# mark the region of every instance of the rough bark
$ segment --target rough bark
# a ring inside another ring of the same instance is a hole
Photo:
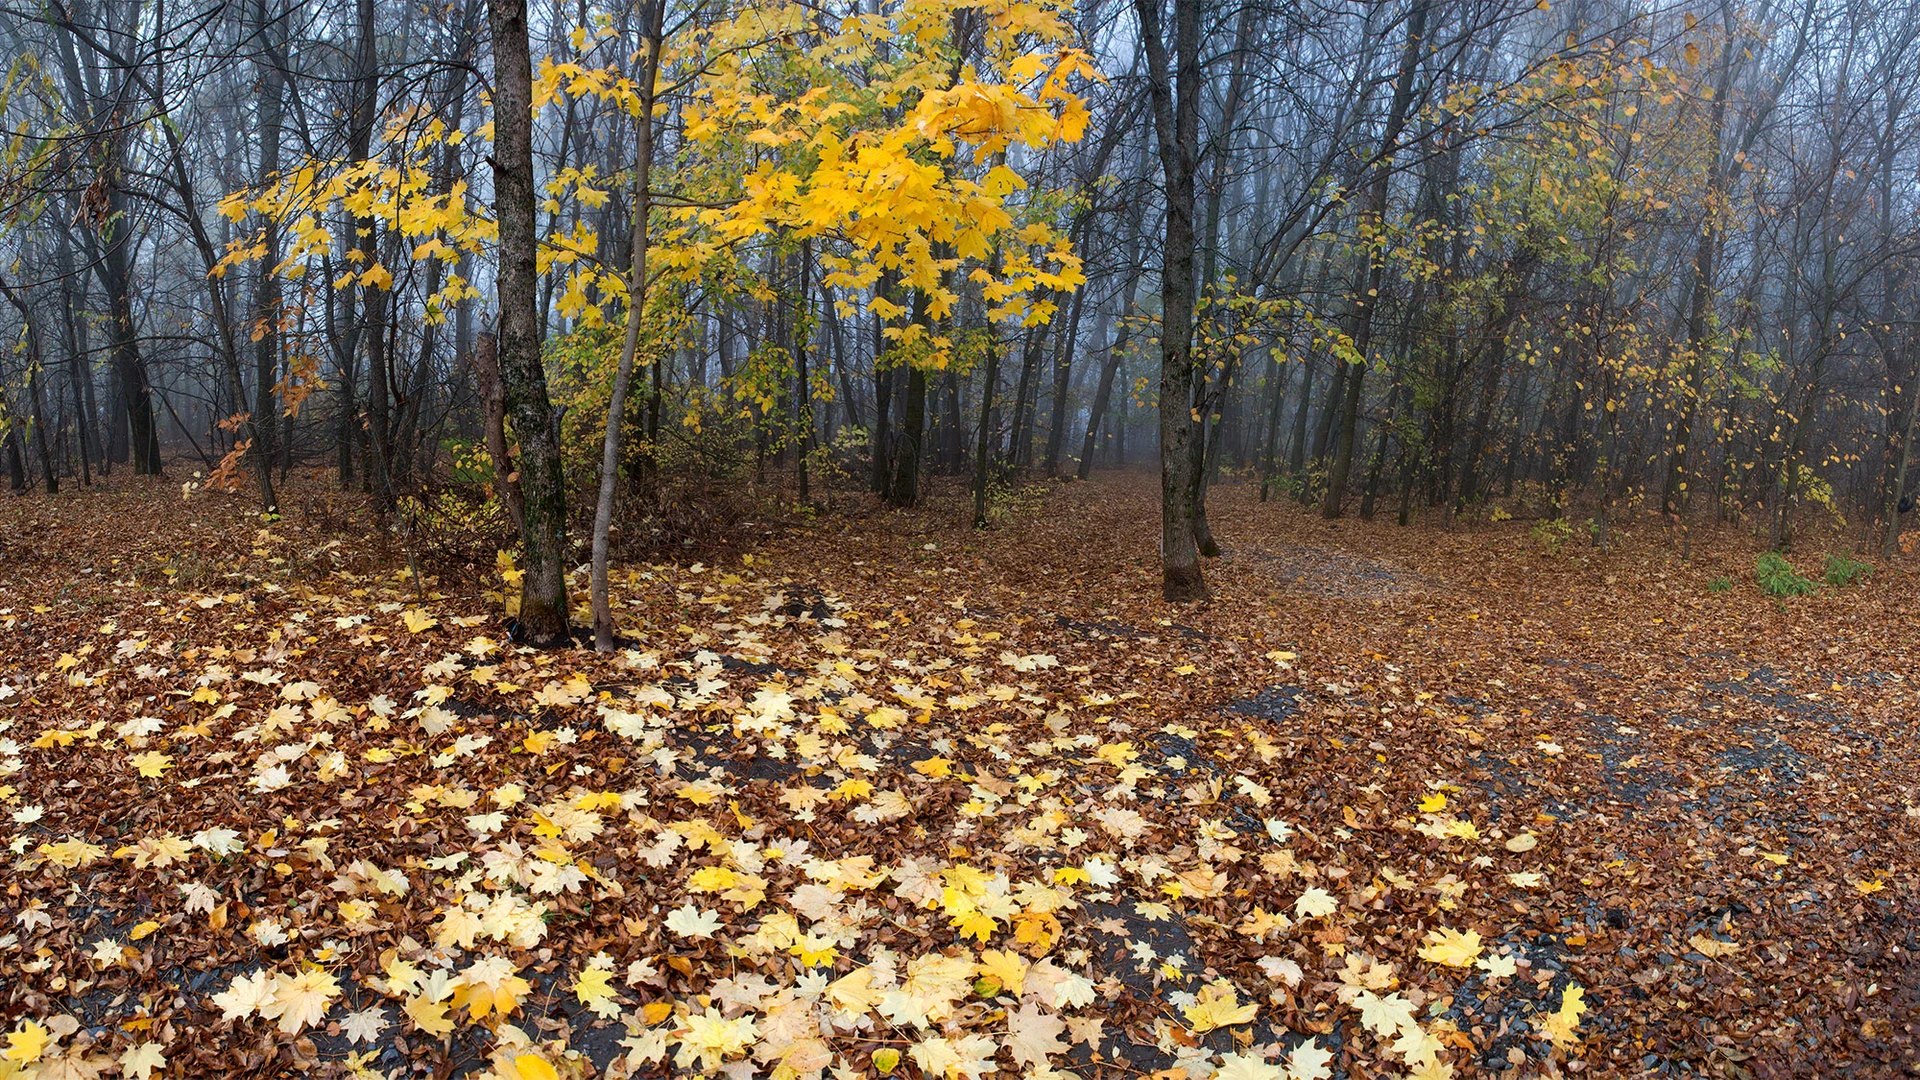
[[[489,18],[494,54],[495,139],[493,173],[499,240],[497,353],[506,414],[520,448],[518,471],[523,501],[521,536],[525,559],[518,626],[518,635],[535,644],[564,643],[570,631],[565,566],[567,552],[564,485],[557,417],[550,403],[541,352],[543,335],[536,312],[537,252],[532,136],[532,80],[526,0],[488,0]]]
[[[909,367],[903,414],[894,457],[894,470],[887,493],[887,502],[894,507],[911,507],[918,502],[920,491],[919,487],[926,422],[927,378],[925,370],[917,365]],[[928,297],[924,291],[916,294],[914,318],[917,323],[925,324],[928,317]]]
[[[1196,266],[1196,172],[1198,156],[1198,115],[1203,88],[1199,60],[1202,0],[1175,2],[1174,58],[1171,63],[1162,33],[1160,0],[1134,0],[1148,61],[1154,123],[1166,194],[1166,212],[1162,276],[1161,370],[1159,396],[1162,514],[1161,560],[1163,597],[1169,602],[1189,602],[1207,597],[1194,528],[1191,484],[1197,448],[1191,407],[1195,374],[1192,352]]]
[[[496,491],[514,524],[516,531],[524,531],[524,514],[521,493],[506,437],[505,421],[506,409],[504,388],[501,382],[497,356],[497,337],[489,331],[478,335],[472,358],[482,410],[483,438],[493,465]]]

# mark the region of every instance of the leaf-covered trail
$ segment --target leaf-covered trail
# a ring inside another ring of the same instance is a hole
[[[403,573],[297,513],[265,530],[238,509],[164,488],[0,505],[0,830],[11,843],[0,921],[0,1074],[639,1075],[724,1069],[735,1075],[1117,1075],[1176,1068],[1189,1077],[1456,1075],[1906,1075],[1917,1067],[1916,721],[1912,574],[1885,567],[1866,584],[1777,606],[1751,586],[1751,551],[1729,536],[1680,561],[1644,526],[1615,554],[1541,555],[1520,524],[1406,531],[1255,504],[1244,487],[1216,493],[1212,603],[1175,611],[1158,603],[1149,485],[1123,478],[1055,488],[979,535],[942,503],[916,514],[833,512],[682,565],[636,566],[618,585],[631,648],[612,659],[503,644],[492,566],[429,579],[424,600]]]

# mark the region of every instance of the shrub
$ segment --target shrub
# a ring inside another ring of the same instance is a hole
[[[1731,591],[1732,585],[1730,578],[1723,575],[1710,581],[1707,586],[1709,593],[1716,594],[1723,594]]]
[[[1529,535],[1541,545],[1546,554],[1556,556],[1561,554],[1567,540],[1571,538],[1574,528],[1565,518],[1555,518],[1542,521],[1535,525]]]
[[[1811,580],[1796,572],[1784,556],[1777,552],[1770,552],[1760,556],[1756,562],[1756,580],[1762,591],[1773,597],[1804,596],[1813,593],[1817,587]]]
[[[490,463],[485,482],[454,483],[401,497],[396,504],[396,519],[409,551],[435,569],[462,563],[483,563],[502,547],[511,545],[515,540],[513,524],[492,488]]]
[[[1843,554],[1828,555],[1825,564],[1824,580],[1830,585],[1838,588],[1848,586],[1864,580],[1872,571],[1872,566]]]

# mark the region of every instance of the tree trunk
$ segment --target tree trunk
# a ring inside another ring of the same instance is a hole
[[[873,375],[875,387],[875,416],[871,436],[871,487],[875,494],[885,497],[891,490],[893,447],[889,428],[892,399],[893,370],[885,364],[886,343],[883,320],[875,313],[873,328]],[[876,296],[886,296],[890,290],[891,276],[884,272],[874,290]]]
[[[136,475],[162,475],[158,430],[153,405],[153,394],[139,346],[133,313],[131,271],[131,228],[126,197],[116,182],[109,192],[111,218],[102,232],[104,254],[102,265],[103,286],[108,294],[110,353],[119,396],[125,410],[132,459]]]
[[[993,419],[1000,363],[1000,348],[991,345],[988,350],[980,411],[980,421],[974,458],[973,492],[974,526],[977,530],[988,525],[987,511],[991,456],[995,435]]]
[[[796,372],[796,402],[800,431],[800,441],[797,448],[797,476],[799,501],[803,506],[811,501],[809,485],[809,456],[814,451],[815,419],[809,367],[810,335],[807,331],[807,310],[810,305],[809,282],[812,254],[810,241],[802,241],[798,255],[798,280],[794,295],[794,315],[790,335],[790,346]]]
[[[1017,382],[1007,455],[1008,463],[1018,468],[1029,463],[1031,440],[1030,433],[1032,410],[1029,396],[1034,393],[1033,381],[1044,347],[1046,326],[1041,324],[1029,328],[1025,335],[1020,376]]]
[[[1087,428],[1083,439],[1077,475],[1083,481],[1090,477],[1097,444],[1097,437],[1109,407],[1116,377],[1130,339],[1131,324],[1127,320],[1131,312],[1138,274],[1130,278],[1122,305],[1122,322],[1118,333],[1108,340],[1093,400],[1090,407]],[[1105,340],[1108,336],[1104,312],[1098,335]]]
[[[557,644],[568,639],[564,478],[557,419],[549,398],[541,353],[542,335],[536,310],[537,250],[532,135],[532,78],[526,0],[487,0],[494,55],[495,140],[493,174],[499,237],[499,267],[497,275],[498,358],[507,414],[519,444],[519,482],[524,502],[521,534],[525,556],[518,632],[534,644]]]
[[[0,280],[0,294],[15,307],[21,318],[26,346],[29,405],[32,415],[32,428],[47,494],[52,495],[58,492],[58,482],[46,433],[47,423],[41,386],[42,346],[40,331],[31,306],[14,288]]]
[[[4,436],[10,491],[17,494],[26,491],[29,486],[24,460],[20,445],[18,424],[10,424]]]
[[[891,485],[888,492],[888,504],[901,508],[910,507],[918,503],[926,415],[927,381],[925,369],[912,364],[908,369],[906,399]],[[915,322],[923,325],[927,323],[929,298],[925,291],[916,292],[914,316]]]
[[[361,286],[368,360],[366,473],[372,490],[375,515],[382,526],[394,507],[391,468],[392,449],[390,352],[388,332],[388,313],[392,305],[392,294],[380,285],[368,283]],[[377,263],[380,229],[372,219],[366,219],[363,243],[370,249],[369,258]]]
[[[1364,485],[1360,513],[1361,519],[1371,521],[1374,515],[1374,507],[1384,466],[1385,456],[1395,417],[1403,392],[1403,384],[1396,383],[1390,393],[1386,411],[1386,421],[1380,425],[1374,452],[1371,457],[1367,475]]]
[[[1489,347],[1488,362],[1481,379],[1481,390],[1469,436],[1469,443],[1463,463],[1455,504],[1456,511],[1462,510],[1478,496],[1486,441],[1499,386],[1505,370],[1507,353],[1506,328],[1501,325]]]
[[[472,358],[482,410],[484,440],[494,467],[495,488],[518,533],[525,531],[523,502],[517,474],[509,450],[505,429],[506,401],[498,364],[496,336],[489,331],[478,335]]]
[[[1059,460],[1066,429],[1068,404],[1071,393],[1071,372],[1077,341],[1077,331],[1082,318],[1087,289],[1081,288],[1074,293],[1065,335],[1060,341],[1055,353],[1052,408],[1045,449],[1044,474],[1051,479],[1058,475]]]
[[[1687,343],[1687,376],[1680,409],[1671,434],[1661,498],[1662,511],[1671,515],[1677,512],[1687,485],[1685,468],[1688,448],[1707,369],[1704,354],[1707,348],[1708,321],[1713,301],[1714,264],[1717,248],[1717,228],[1712,222],[1716,200],[1711,193],[1708,202],[1709,223],[1703,227],[1694,256]],[[1717,147],[1718,117],[1723,111],[1723,102],[1717,98],[1714,104],[1716,119],[1714,134]]]
[[[1887,498],[1886,527],[1882,549],[1882,557],[1891,561],[1898,547],[1901,528],[1902,508],[1913,451],[1914,440],[1920,433],[1920,386],[1906,387],[1909,402],[1891,490]]]
[[[38,335],[30,325],[26,333],[35,340],[30,351],[28,386],[33,415],[34,440],[41,465],[44,487],[48,495],[58,494],[58,480],[46,434],[47,425],[41,387]]]
[[[1296,406],[1289,455],[1288,472],[1296,484],[1300,483],[1307,461],[1307,431],[1311,414],[1311,405],[1314,377],[1313,356],[1309,353],[1302,356],[1302,384]]]
[[[615,629],[611,613],[609,581],[610,536],[625,419],[625,403],[638,350],[640,332],[649,295],[648,273],[651,201],[650,184],[654,129],[653,107],[662,45],[665,0],[648,0],[641,12],[643,55],[638,83],[641,106],[635,111],[637,148],[630,235],[627,320],[619,360],[609,398],[591,542],[591,602],[596,652],[611,652],[615,644]],[[657,367],[662,359],[656,356],[651,362]]]
[[[1206,598],[1191,503],[1197,447],[1191,410],[1195,374],[1192,350],[1196,281],[1196,173],[1198,158],[1198,117],[1203,86],[1200,61],[1201,15],[1199,0],[1175,3],[1174,61],[1171,65],[1162,33],[1160,0],[1134,0],[1149,66],[1149,84],[1167,205],[1163,250],[1161,358],[1159,397],[1162,515],[1161,557],[1163,598],[1174,603]]]
[[[79,310],[84,300],[84,285],[74,271],[68,238],[63,232],[56,245],[57,266],[63,278],[60,294],[61,299],[63,343],[68,355],[68,370],[75,414],[80,476],[84,486],[91,487],[92,431],[93,415],[88,403],[91,389],[91,377],[84,320]]]
[[[1287,373],[1277,352],[1269,353],[1269,406],[1261,477],[1260,502],[1268,501],[1270,486],[1275,474],[1277,445],[1279,440],[1279,428]]]
[[[943,411],[950,421],[943,432],[943,471],[950,475],[959,475],[965,467],[965,411],[963,401],[962,386],[958,371],[950,368],[941,380],[944,403]]]
[[[257,266],[251,316],[254,351],[254,398],[252,410],[257,452],[261,461],[270,463],[279,442],[279,411],[274,390],[277,380],[282,292],[277,268],[281,249],[281,227],[276,215],[263,215],[262,258]],[[283,121],[286,67],[281,47],[283,30],[279,19],[269,12],[267,0],[257,0],[255,20],[263,51],[259,67],[260,90],[258,100],[260,159],[258,178],[263,183],[279,172]]]
[[[889,501],[895,507],[909,507],[918,503],[927,392],[926,373],[921,369],[913,366],[908,373],[905,407]]]

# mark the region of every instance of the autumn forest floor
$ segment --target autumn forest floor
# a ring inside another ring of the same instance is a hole
[[[242,500],[122,479],[90,492],[0,501],[0,860],[0,1075],[647,1076],[723,1070],[734,1076],[1138,1075],[1209,1076],[1920,1076],[1920,577],[1909,563],[1879,567],[1866,583],[1780,603],[1758,592],[1748,534],[1698,536],[1684,559],[1656,525],[1629,523],[1617,551],[1546,554],[1521,522],[1412,528],[1338,521],[1219,488],[1211,602],[1177,610],[1159,602],[1153,485],[1135,475],[1035,488],[985,533],[968,529],[957,495],[911,513],[884,512],[849,494],[812,519],[743,525],[727,546],[615,571],[624,652],[525,651],[504,643],[497,570],[430,568],[423,589],[368,543],[348,504],[316,487],[267,528]]]

